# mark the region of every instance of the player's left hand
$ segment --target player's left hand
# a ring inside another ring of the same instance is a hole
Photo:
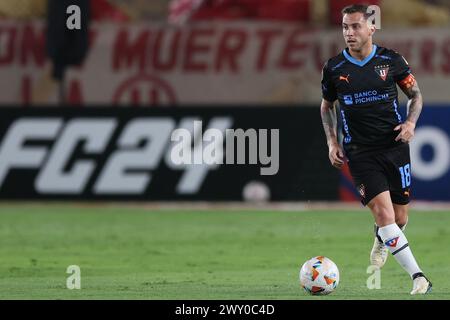
[[[413,122],[409,121],[405,121],[404,123],[399,125],[394,128],[394,132],[400,130],[400,132],[395,139],[395,141],[399,141],[400,140],[403,142],[407,143],[411,141],[414,135],[415,125]]]

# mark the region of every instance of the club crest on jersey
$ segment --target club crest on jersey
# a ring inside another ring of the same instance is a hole
[[[375,70],[382,80],[385,81],[387,77],[389,70],[389,66],[387,65],[378,65],[380,66],[375,66]]]
[[[396,247],[399,239],[399,237],[394,237],[396,238],[393,238],[389,240],[388,239],[385,243],[386,246],[391,247]]]

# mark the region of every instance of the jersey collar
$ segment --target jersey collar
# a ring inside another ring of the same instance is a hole
[[[343,50],[343,54],[348,61],[361,67],[368,63],[375,55],[376,53],[377,47],[374,43],[373,45],[371,54],[364,59],[365,60],[360,61],[352,57],[346,50],[346,49]]]

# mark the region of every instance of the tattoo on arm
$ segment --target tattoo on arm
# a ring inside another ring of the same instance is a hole
[[[326,135],[327,140],[327,144],[329,145],[333,142],[337,143],[337,139],[336,130],[337,126],[336,115],[336,111],[332,103],[324,101],[323,100],[321,107],[321,115],[323,127]]]
[[[409,100],[407,104],[408,110],[408,115],[406,121],[409,121],[415,124],[419,118],[423,105],[423,101],[421,93],[417,83],[412,75],[410,75],[404,80],[399,83],[399,85],[402,90],[407,96]],[[410,81],[404,81],[408,79]]]

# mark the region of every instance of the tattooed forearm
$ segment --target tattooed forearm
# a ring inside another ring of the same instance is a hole
[[[327,140],[327,144],[329,145],[333,143],[337,143],[337,139],[336,130],[337,126],[336,117],[336,112],[334,107],[333,109],[333,104],[327,101],[323,100],[321,106],[321,115],[323,127],[326,135]]]
[[[402,88],[405,94],[408,96],[409,100],[407,104],[408,108],[408,115],[406,121],[413,122],[415,125],[420,115],[423,105],[423,101],[421,93],[416,81],[413,83],[415,84],[408,88]]]

